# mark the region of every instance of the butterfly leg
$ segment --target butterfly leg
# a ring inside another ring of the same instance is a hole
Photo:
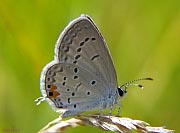
[[[112,105],[111,104],[109,115],[110,117],[112,114],[113,109],[114,111],[114,106]]]
[[[121,116],[120,115],[121,109],[121,106],[119,102],[118,104],[118,110],[117,117]]]
[[[115,98],[114,100],[113,98],[112,103],[110,106],[109,118],[112,114],[112,110],[113,112],[115,105],[114,107],[115,102]]]

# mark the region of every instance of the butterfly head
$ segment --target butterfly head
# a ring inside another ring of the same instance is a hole
[[[120,100],[121,98],[121,100],[125,97],[127,93],[127,89],[125,88],[124,90],[122,87],[118,87],[117,89],[117,93],[119,97]]]
[[[126,96],[127,92],[127,87],[130,86],[136,86],[141,88],[142,90],[143,88],[144,87],[140,84],[134,84],[133,82],[141,80],[154,80],[151,78],[140,78],[142,79],[138,79],[130,81],[124,84],[117,88],[117,93],[119,97],[120,101],[121,100]]]

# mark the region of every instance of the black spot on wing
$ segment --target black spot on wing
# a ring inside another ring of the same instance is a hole
[[[93,61],[101,55],[95,54],[97,55],[92,56],[91,59]]]

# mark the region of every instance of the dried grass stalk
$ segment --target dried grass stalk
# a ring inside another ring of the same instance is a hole
[[[171,133],[174,131],[172,130],[166,129],[163,127],[152,127],[147,123],[143,121],[139,120],[134,120],[130,118],[120,117],[111,116],[107,115],[98,115],[94,114],[94,115],[85,116],[81,115],[76,117],[77,118],[73,118],[66,120],[62,120],[62,118],[60,117],[49,123],[42,129],[38,132],[41,133],[46,133],[53,132],[59,133],[63,131],[68,128],[71,128],[83,125],[86,126],[91,126],[99,128],[103,130],[115,132],[124,133],[131,133],[133,129],[141,133]]]

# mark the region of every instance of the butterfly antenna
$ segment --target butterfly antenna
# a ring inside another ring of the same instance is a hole
[[[141,88],[141,89],[145,88],[140,84],[131,84],[134,82],[142,80],[154,80],[151,78],[139,78],[141,79],[136,79],[128,82],[120,86],[120,88],[125,87],[125,91],[126,90],[128,86],[136,86]]]

